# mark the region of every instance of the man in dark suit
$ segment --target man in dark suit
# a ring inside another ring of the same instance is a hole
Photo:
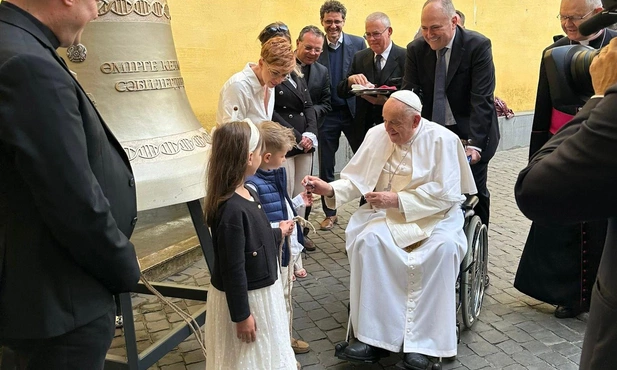
[[[318,133],[322,126],[327,114],[332,110],[331,104],[330,81],[328,70],[325,66],[316,62],[322,52],[325,36],[323,32],[315,26],[309,25],[302,29],[297,40],[296,57],[302,71],[304,80],[306,81],[316,117]],[[304,231],[305,250],[314,251],[316,248],[313,242],[307,237],[310,229],[305,226]],[[307,220],[311,211],[311,207],[307,207],[305,217]]]
[[[316,63],[323,50],[323,45],[325,37],[324,33],[315,26],[309,25],[302,29],[297,40],[296,57],[302,71],[305,82],[306,81],[315,112],[316,116],[318,129],[320,128],[327,115],[332,109],[331,104],[330,81],[328,70],[323,64]]]
[[[475,211],[487,226],[489,222],[490,194],[486,186],[488,163],[496,151],[499,139],[499,131],[496,112],[494,105],[495,73],[490,40],[481,34],[458,27],[454,5],[450,0],[428,0],[422,9],[421,24],[423,38],[412,41],[408,46],[403,88],[412,90],[420,96],[423,102],[422,116],[435,122],[443,124],[458,135],[464,142],[478,191],[479,203]],[[442,65],[444,70],[437,70]],[[437,53],[441,56],[438,62]]]
[[[354,56],[348,76],[342,80],[337,87],[339,96],[347,98],[355,96],[351,91],[352,85],[357,84],[367,87],[378,87],[383,85],[394,86],[400,90],[405,66],[405,49],[396,45],[391,41],[392,29],[389,17],[381,12],[375,12],[366,17],[364,37],[368,42],[370,48],[357,52]],[[362,142],[367,131],[374,126],[383,122],[382,112],[384,103],[387,99],[386,95],[361,95],[356,97],[356,112],[353,129],[354,141],[358,143]]]
[[[593,62],[590,68],[595,94],[583,107],[579,113],[550,139],[540,150],[533,155],[528,166],[520,174],[515,187],[515,194],[518,206],[524,214],[535,222],[549,224],[570,224],[593,220],[608,219],[608,232],[591,300],[591,305],[580,362],[580,370],[605,370],[614,369],[617,362],[617,321],[614,317],[617,313],[617,218],[617,198],[614,193],[617,186],[617,81],[617,39],[613,39]]]
[[[335,0],[328,0],[320,7],[320,19],[326,35],[323,46],[323,52],[319,57],[318,62],[328,68],[330,79],[331,101],[332,111],[328,113],[319,131],[319,150],[320,166],[319,175],[321,179],[327,182],[334,181],[335,155],[338,149],[341,132],[345,134],[351,148],[355,152],[361,144],[353,140],[353,118],[356,112],[355,97],[345,98],[339,97],[337,93],[337,86],[342,79],[346,77],[355,53],[366,48],[364,40],[360,37],[343,33],[347,10],[343,4]],[[320,224],[322,230],[331,230],[338,221],[335,210],[327,208],[322,197],[322,205],[326,217]]]
[[[551,135],[555,133],[560,127],[572,118],[584,103],[582,100],[578,106],[573,104],[567,107],[554,107],[551,97],[549,83],[543,57],[540,64],[539,78],[536,99],[529,152],[530,157],[546,143]],[[577,28],[582,22],[602,10],[602,4],[600,0],[593,0],[591,6],[587,0],[561,0],[559,18],[566,37],[561,37],[543,51],[542,56],[549,50],[556,47],[577,44],[583,44],[598,49],[608,44],[613,37],[617,36],[617,32],[607,29],[603,29],[591,36],[582,36]]]
[[[557,306],[553,314],[558,318],[570,318],[589,310],[590,299],[598,268],[606,235],[607,223],[605,219],[570,225],[544,225],[533,222],[517,270],[514,286],[522,292],[537,299]],[[559,18],[566,37],[561,38],[544,50],[540,66],[539,78],[530,144],[530,157],[539,150],[558,129],[571,119],[592,95],[593,91],[586,92],[581,88],[568,95],[555,79],[549,81],[547,67],[553,63],[545,63],[544,56],[556,47],[578,44],[583,44],[598,49],[608,44],[617,32],[605,28],[589,36],[582,36],[577,28],[582,22],[602,10],[601,0],[561,0]],[[551,91],[558,93],[551,96]]]
[[[56,48],[71,46],[89,21],[97,17],[96,0],[68,1],[6,0],[0,3],[0,337],[0,344],[13,349],[21,365],[31,369],[102,369],[106,352],[114,336],[115,302],[112,294],[129,291],[136,286],[140,272],[134,248],[129,239],[136,222],[136,197],[132,172],[125,152],[104,123],[84,91],[56,52]]]

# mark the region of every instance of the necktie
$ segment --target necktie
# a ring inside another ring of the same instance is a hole
[[[448,49],[446,46],[438,51],[438,57],[436,65],[435,74],[434,95],[433,100],[432,121],[445,126],[446,114],[446,96],[445,92],[447,65],[446,64],[445,55]]]
[[[374,82],[375,82],[376,85],[380,81],[381,75],[381,62],[383,58],[382,55],[379,54],[375,56],[375,70],[376,72],[375,77],[376,77]]]

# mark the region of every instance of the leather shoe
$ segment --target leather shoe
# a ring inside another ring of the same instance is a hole
[[[380,357],[380,352],[378,348],[372,346],[359,341],[355,341],[344,349],[344,355],[350,359],[357,361],[370,362],[375,362],[379,361]]]
[[[577,316],[582,312],[580,309],[572,307],[564,306],[557,306],[557,307],[554,312],[554,316],[557,318],[561,319],[566,318],[573,318]]]
[[[309,352],[310,348],[309,344],[307,342],[293,338],[291,338],[291,345],[293,350],[295,354],[303,354]]]
[[[316,250],[316,247],[313,241],[312,241],[306,237],[304,239],[304,247],[307,251],[311,251],[311,252]]]
[[[441,370],[441,366],[437,364],[437,368],[435,365],[426,355],[418,353],[405,353],[403,357],[403,365],[406,370],[431,370],[436,368]]]
[[[334,215],[336,216],[330,216],[325,218],[320,224],[320,229],[323,230],[331,230],[334,226],[334,224],[338,224],[338,216]]]

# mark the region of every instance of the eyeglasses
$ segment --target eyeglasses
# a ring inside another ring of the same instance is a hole
[[[559,14],[558,13],[557,18],[561,21],[567,21],[569,20],[574,23],[575,22],[580,21],[584,19],[590,15],[594,10],[592,10],[586,14],[582,16],[566,16]]]
[[[327,20],[323,21],[324,24],[329,26],[333,25],[333,24],[337,26],[341,25],[344,21],[345,20]]]
[[[313,53],[320,54],[322,52],[322,48],[317,47],[315,48],[311,46],[307,45],[305,45],[304,48],[305,51],[310,53],[311,52],[315,52]]]
[[[386,27],[383,31],[379,32],[364,33],[363,37],[368,40],[371,37],[376,39],[381,37],[383,33],[389,29],[389,27]]]

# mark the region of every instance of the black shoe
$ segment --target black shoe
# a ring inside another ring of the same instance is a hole
[[[573,318],[577,316],[582,312],[580,309],[572,307],[562,306],[557,306],[557,307],[554,312],[554,316],[557,318],[561,319],[566,318]]]
[[[316,247],[312,241],[306,237],[304,239],[304,249],[308,250],[306,251],[311,251],[311,252],[316,250]]]
[[[343,352],[345,356],[351,360],[358,361],[367,362],[371,362],[373,363],[379,361],[380,357],[380,349],[369,345],[359,341],[355,341],[355,342],[346,347]]]
[[[405,370],[441,370],[441,364],[437,363],[433,363],[427,356],[419,353],[405,353],[403,357],[402,366]]]

